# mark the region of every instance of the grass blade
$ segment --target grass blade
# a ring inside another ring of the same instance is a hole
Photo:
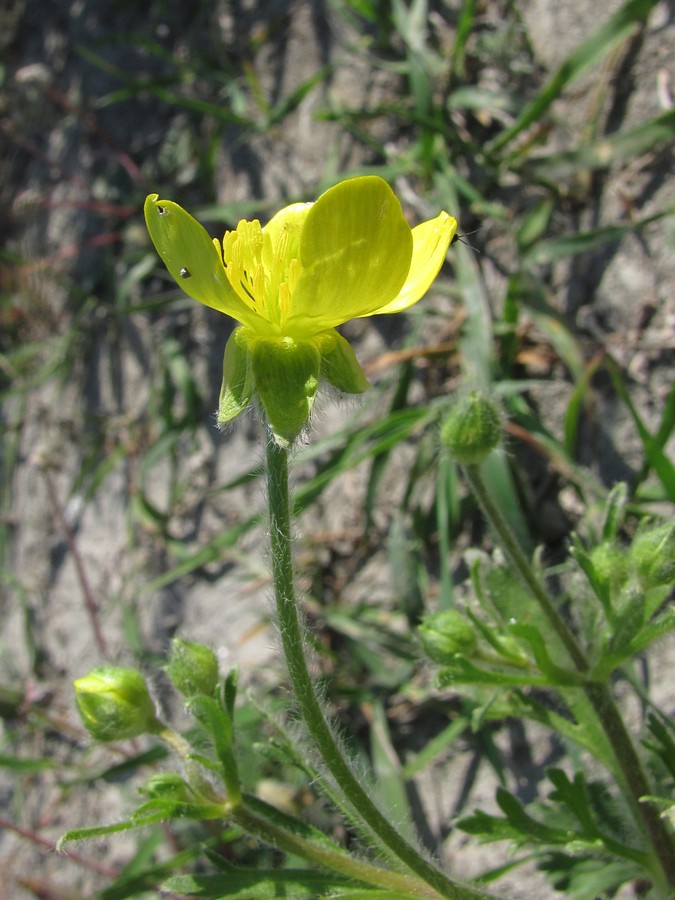
[[[568,84],[575,80],[600,60],[614,47],[628,36],[636,25],[644,21],[659,0],[628,0],[611,18],[586,40],[579,44],[558,69],[536,98],[526,106],[513,124],[494,139],[486,148],[486,155],[490,156],[499,152],[528,127],[539,120]]]

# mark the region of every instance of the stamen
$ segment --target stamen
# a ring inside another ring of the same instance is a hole
[[[239,284],[242,289],[250,299],[255,307],[256,303],[256,298],[251,292],[248,286],[244,280],[240,280]],[[246,276],[246,273],[243,274]]]

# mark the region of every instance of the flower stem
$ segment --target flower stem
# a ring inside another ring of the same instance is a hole
[[[290,533],[290,512],[288,486],[288,452],[270,438],[267,445],[268,500],[269,505],[273,576],[279,628],[290,681],[295,699],[305,724],[324,763],[352,807],[383,844],[412,872],[434,889],[436,896],[453,900],[485,900],[490,896],[480,890],[454,882],[418,853],[403,837],[373,802],[343,754],[316,694],[305,656],[303,629],[295,595]]]
[[[618,774],[633,808],[651,845],[654,875],[660,880],[662,887],[675,888],[675,838],[650,802],[641,799],[653,793],[639,756],[607,683],[589,680],[583,684],[583,689],[604,732],[615,758]],[[464,472],[485,516],[497,535],[507,558],[529,589],[580,673],[590,673],[590,663],[575,636],[559,613],[546,588],[535,574],[526,556],[520,547],[502,513],[494,502],[477,466],[464,466]]]

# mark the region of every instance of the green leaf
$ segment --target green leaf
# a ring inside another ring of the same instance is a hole
[[[602,734],[596,729],[587,727],[587,720],[573,721],[569,715],[560,714],[552,710],[532,697],[530,693],[519,692],[520,707],[513,713],[540,723],[570,741],[585,749],[599,759],[604,759],[603,754],[606,749]]]
[[[385,712],[380,702],[374,701],[371,705],[370,735],[371,757],[376,779],[375,789],[382,802],[383,808],[395,822],[400,832],[408,839],[413,839],[414,827],[400,762],[392,744]]]
[[[566,829],[552,828],[530,816],[516,797],[505,789],[501,787],[497,789],[496,796],[497,803],[505,814],[512,827],[518,831],[521,836],[538,843],[555,844],[566,844],[578,835]]]
[[[140,823],[130,820],[126,820],[121,822],[105,825],[94,826],[69,830],[59,838],[56,844],[56,851],[61,853],[66,843],[105,836],[136,828]]]
[[[616,895],[617,887],[643,876],[643,872],[637,870],[635,864],[624,861],[609,861],[604,854],[597,856],[582,853],[578,850],[573,853],[550,852],[537,865],[556,886],[557,890],[570,900],[595,900]]]
[[[0,767],[8,769],[16,773],[25,773],[38,772],[53,768],[56,764],[53,760],[42,758],[23,758],[0,754]]]
[[[587,410],[589,403],[590,386],[595,375],[602,362],[602,357],[598,354],[584,369],[571,394],[564,417],[564,446],[566,451],[571,457],[575,457],[577,453],[577,439],[580,421],[582,413]]]
[[[227,788],[229,799],[235,804],[240,794],[239,775],[235,756],[233,751],[234,735],[234,728],[232,718],[216,699],[201,695],[193,698],[189,705],[189,709],[195,717],[207,730],[211,736],[217,757],[221,764],[224,782]]]
[[[591,171],[629,163],[667,141],[672,141],[675,136],[675,111],[671,110],[653,119],[634,128],[611,134],[573,150],[542,156],[531,156],[519,168],[520,173],[528,178],[541,179],[551,184],[556,184],[564,179],[573,177],[580,171]]]
[[[582,684],[584,679],[577,671],[568,670],[556,665],[552,660],[547,648],[547,640],[537,627],[531,624],[520,622],[516,622],[510,625],[510,632],[517,637],[527,643],[530,647],[540,671],[546,676],[551,685],[570,686]]]
[[[610,583],[598,573],[593,558],[586,552],[577,534],[572,534],[572,542],[571,555],[585,575],[590,585],[602,605],[606,619],[611,620],[613,613],[611,601]],[[604,545],[597,545],[595,549],[596,555],[598,551]]]
[[[492,685],[502,687],[520,687],[530,685],[549,685],[550,681],[546,676],[534,673],[506,671],[505,669],[492,669],[480,668],[462,656],[457,653],[450,666],[444,666],[437,675],[437,680],[439,687],[444,688],[458,684]]]
[[[594,676],[600,679],[606,678],[623,662],[642,652],[649,646],[656,641],[675,630],[675,608],[670,607],[660,616],[644,625],[628,639],[624,629],[620,635],[621,644],[618,637],[614,642],[613,652],[607,649],[594,668]]]
[[[476,0],[462,0],[459,14],[455,28],[455,39],[450,57],[453,74],[457,77],[463,78],[465,70],[465,59],[467,51],[467,43],[473,30],[476,14]]]
[[[675,780],[675,730],[672,722],[656,713],[650,713],[647,722],[649,737],[644,740],[644,746],[660,757],[671,777]]]
[[[590,837],[595,837],[598,833],[588,802],[583,773],[577,772],[573,783],[561,769],[552,769],[547,772],[548,777],[555,787],[555,791],[551,793],[550,797],[565,804],[583,828],[585,834]]]
[[[587,253],[619,241],[628,234],[632,234],[669,214],[668,212],[660,212],[626,224],[603,226],[593,230],[537,242],[522,258],[523,263],[529,266],[538,266],[583,253]]]
[[[613,541],[617,538],[625,518],[628,493],[628,487],[624,481],[613,486],[608,496],[605,507],[601,531],[601,538],[605,541]]]
[[[618,367],[612,360],[608,358],[607,366],[612,382],[617,393],[628,409],[631,415],[642,442],[647,461],[661,481],[670,501],[675,503],[675,465],[665,453],[659,435],[655,437],[648,431],[641,418],[624,383],[622,375]]]
[[[242,536],[254,527],[259,520],[259,516],[255,515],[234,526],[219,533],[215,537],[193,552],[187,554],[179,563],[160,575],[143,585],[141,589],[142,594],[152,593],[159,590],[202,567],[214,562],[222,562],[228,550],[236,545]]]
[[[554,203],[552,198],[547,196],[536,203],[523,217],[516,233],[516,240],[521,253],[524,253],[541,239],[546,232],[554,210]],[[518,278],[518,274],[511,278]]]

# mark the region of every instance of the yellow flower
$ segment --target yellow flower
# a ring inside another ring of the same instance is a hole
[[[458,223],[446,213],[411,229],[391,188],[378,176],[365,176],[344,181],[325,192],[315,203],[295,203],[279,211],[264,228],[259,221],[240,221],[235,230],[225,233],[222,243],[211,239],[203,227],[179,206],[152,193],[145,202],[145,217],[152,240],[172,276],[189,296],[240,321],[226,346],[218,422],[224,424],[248,406],[254,393],[259,397],[278,443],[290,445],[306,424],[320,378],[349,393],[360,393],[369,386],[349,344],[335,329],[349,319],[404,311],[423,297],[438,274]]]

